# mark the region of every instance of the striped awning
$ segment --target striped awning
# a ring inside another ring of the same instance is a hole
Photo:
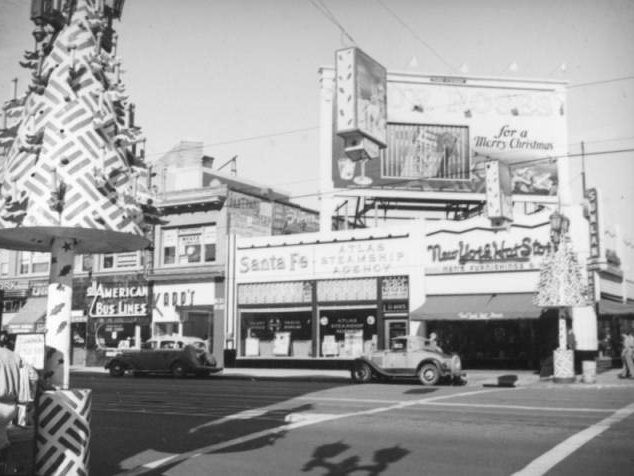
[[[38,324],[43,324],[46,315],[47,297],[37,297],[35,298],[29,298],[24,306],[16,314],[14,318],[10,321],[6,327],[8,331],[12,333],[25,332],[34,332]]]

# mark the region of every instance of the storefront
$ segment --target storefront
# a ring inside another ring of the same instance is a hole
[[[363,230],[278,237],[240,238],[235,246],[235,257],[229,276],[235,278],[235,296],[227,299],[235,305],[234,320],[228,321],[227,336],[236,336],[237,363],[258,360],[347,360],[358,356],[365,351],[383,348],[386,337],[408,332],[408,310],[420,306],[424,298],[422,256],[419,249],[423,240],[422,224],[418,223],[408,228],[393,230]]]
[[[213,347],[214,335],[214,308],[216,304],[216,284],[214,280],[203,282],[156,283],[153,288],[152,331],[153,336],[177,335],[199,337],[205,340],[209,339]]]
[[[548,211],[522,218],[506,229],[495,228],[483,217],[457,222],[445,222],[429,225],[425,246],[425,266],[427,297],[426,304],[412,315],[413,326],[418,326],[418,334],[425,335],[435,331],[443,350],[460,353],[466,367],[511,368],[539,368],[540,362],[548,357],[557,346],[557,311],[545,311],[534,304],[533,300],[537,287],[542,260],[551,247],[549,232]]]
[[[150,303],[151,291],[146,280],[141,275],[131,274],[91,279],[76,279],[73,284],[73,313],[75,317],[72,326],[73,346],[81,348],[82,342],[85,343],[85,365],[102,365],[107,357],[114,354],[118,349],[135,347],[150,337],[151,308]]]
[[[14,332],[8,327],[13,319],[24,306],[26,303],[29,292],[28,281],[10,280],[4,280],[0,282],[0,288],[3,292],[2,313],[2,329],[8,330],[10,332]]]

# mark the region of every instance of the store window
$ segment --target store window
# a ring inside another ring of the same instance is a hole
[[[242,311],[241,316],[241,357],[295,357],[304,358],[312,356],[312,313],[310,309],[303,310],[297,309],[290,310],[286,309],[281,309],[276,311],[256,312]]]
[[[354,358],[377,349],[378,340],[377,327],[377,308],[337,309],[322,309],[320,311],[320,357],[331,357]]]
[[[129,348],[134,347],[138,344],[135,342],[136,328],[139,325],[135,323],[103,323],[97,326],[96,333],[96,339],[97,347],[104,348]],[[150,331],[149,326],[140,326],[141,342],[143,342],[149,338]]]
[[[215,225],[207,225],[203,226],[163,229],[162,234],[162,257],[163,265],[186,265],[212,263],[216,261],[216,229]]]
[[[30,252],[19,252],[19,274],[23,275],[34,274],[45,274],[49,272],[50,253]]]

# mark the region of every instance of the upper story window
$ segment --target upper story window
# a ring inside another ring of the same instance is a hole
[[[9,258],[10,256],[8,251],[6,250],[0,250],[0,276],[4,277],[9,275]]]
[[[135,251],[136,252],[103,254],[102,257],[102,270],[108,270],[123,269],[136,268],[141,266],[141,252]]]
[[[23,275],[32,274],[44,274],[49,272],[50,255],[49,253],[33,252],[20,252],[19,257],[19,274]]]
[[[163,265],[184,265],[213,263],[216,259],[216,225],[203,225],[201,226],[175,228],[162,229],[162,261]]]

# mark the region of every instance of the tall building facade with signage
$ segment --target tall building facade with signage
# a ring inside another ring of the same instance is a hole
[[[382,348],[390,338],[408,332],[409,310],[420,306],[424,297],[422,256],[418,249],[424,238],[422,223],[412,223],[407,227],[378,230],[358,230],[271,237],[239,238],[231,246],[231,264],[227,303],[229,311],[227,336],[235,341],[238,365],[305,365],[307,361],[318,361],[323,366],[349,360],[371,350]]]
[[[594,356],[611,344],[611,356],[615,357],[615,334],[631,326],[633,294],[627,292],[634,282],[629,274],[634,266],[621,265],[621,255],[634,263],[622,236],[615,240],[612,252],[600,252],[601,243],[619,234],[598,229],[593,189],[584,202],[574,201],[569,173],[566,84],[556,81],[428,75],[388,71],[383,79],[379,75],[357,74],[368,67],[352,57],[352,64],[335,52],[335,67],[320,69],[321,103],[320,169],[321,187],[320,228],[324,233],[343,223],[343,227],[382,227],[407,220],[427,219],[427,234],[420,253],[424,253],[426,303],[419,309],[410,309],[409,332],[425,335],[433,331],[440,335],[446,349],[461,352],[467,364],[537,368],[558,345],[557,313],[552,309],[536,307],[533,298],[538,288],[540,267],[552,244],[550,216],[557,210],[570,218],[572,245],[583,269],[581,286],[595,291],[588,293],[587,305],[567,309],[567,325],[575,331],[578,351]],[[386,93],[385,115],[374,122],[382,126],[372,134],[362,127],[367,116],[379,114],[371,105],[372,91]],[[353,97],[352,106],[344,101]]]
[[[153,185],[162,219],[149,230],[153,240],[152,251],[77,256],[74,268],[72,326],[73,351],[71,356],[73,364],[102,365],[108,356],[123,348],[138,346],[150,337],[176,334],[207,339],[218,362],[222,365],[225,346],[225,316],[224,305],[228,235],[249,236],[278,234],[283,235],[319,229],[317,213],[290,203],[287,194],[212,168],[213,158],[204,156],[201,143],[184,142],[152,163]],[[45,253],[20,252],[0,250],[0,285],[5,293],[2,327],[12,333],[43,330],[50,256]]]

